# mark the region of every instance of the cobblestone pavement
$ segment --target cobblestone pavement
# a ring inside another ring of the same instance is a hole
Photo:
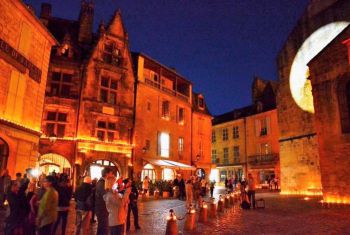
[[[187,232],[183,231],[185,220],[178,221],[179,234],[328,234],[350,234],[350,206],[333,206],[329,208],[322,206],[319,202],[320,198],[312,198],[308,201],[304,201],[302,197],[292,197],[282,196],[277,193],[257,193],[256,198],[265,198],[266,209],[243,210],[237,205],[225,210],[225,212],[218,215],[217,219],[208,219],[208,223],[197,223],[197,227],[195,231]],[[140,222],[141,230],[135,231],[132,223],[130,234],[143,234],[147,235],[156,234],[165,234],[166,224],[166,218],[172,208],[178,217],[182,217],[186,213],[184,202],[176,199],[164,200],[156,200],[140,201],[139,206]],[[72,212],[69,216],[69,225],[67,231],[69,235],[74,233],[74,228],[75,214],[72,206]],[[0,220],[3,221],[4,216],[1,216]],[[96,229],[96,224],[93,224],[94,230]]]

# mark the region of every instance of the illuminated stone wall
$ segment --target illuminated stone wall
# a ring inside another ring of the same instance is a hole
[[[38,146],[45,91],[47,73],[51,47],[55,42],[45,28],[21,1],[13,0],[0,0],[0,39],[10,46],[41,71],[40,81],[35,81],[30,75],[28,71],[28,66],[21,64],[19,59],[9,59],[9,55],[2,51],[0,57],[0,137],[8,143],[10,150],[7,167],[14,178],[16,172],[24,172],[27,167],[35,167],[38,151]],[[0,166],[4,168],[7,166]]]
[[[350,33],[350,29],[348,27],[318,55],[309,63],[314,100],[315,110],[315,125],[319,141],[319,147],[321,174],[324,200],[326,202],[337,202],[350,203],[350,191],[349,187],[350,181],[348,174],[350,166],[349,156],[350,150],[350,133],[342,128],[341,117],[341,112],[343,109],[348,116],[350,111],[347,108],[347,99],[345,93],[346,84],[350,81],[350,72],[348,52]],[[342,42],[347,41],[346,45]]]
[[[319,167],[319,163],[317,147],[318,143],[314,124],[314,115],[311,110],[304,109],[294,100],[291,92],[290,79],[291,68],[298,51],[306,40],[317,30],[326,25],[333,22],[346,21],[350,21],[350,1],[325,1],[321,4],[317,1],[312,1],[302,17],[299,20],[296,26],[291,32],[278,56],[277,60],[279,81],[279,89],[277,95],[277,105],[280,136],[281,185],[282,189],[282,193],[297,192],[314,192],[322,187]],[[300,88],[306,93],[310,93],[310,87],[306,79],[306,86]],[[301,102],[308,102],[307,106],[312,105],[311,99],[307,99],[310,100]],[[313,47],[311,43],[308,47]],[[303,76],[307,76],[306,72]]]

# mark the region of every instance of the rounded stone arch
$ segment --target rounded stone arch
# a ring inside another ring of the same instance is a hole
[[[9,174],[11,175],[15,175],[15,169],[17,150],[16,143],[9,137],[5,134],[0,133],[0,138],[7,144],[8,150],[6,166],[4,166],[0,165],[0,170],[7,169],[9,170]]]
[[[72,175],[73,167],[72,163],[64,156],[60,154],[54,153],[47,153],[40,156],[39,157],[38,161],[39,167],[41,172],[46,174],[47,175],[53,172],[60,173],[65,173],[69,175],[70,176]]]
[[[155,181],[157,179],[157,175],[156,168],[150,163],[146,162],[143,166],[141,172],[141,174],[140,178],[142,182],[143,181],[146,175],[147,176],[148,176],[151,181]]]
[[[336,90],[337,100],[339,116],[339,119],[342,133],[350,133],[350,73],[346,73],[342,75],[337,79]]]
[[[101,174],[100,174],[104,166],[105,167],[110,167],[115,168],[116,177],[118,178],[123,175],[122,168],[120,167],[120,163],[116,160],[112,160],[108,158],[97,158],[95,159],[89,159],[89,160],[85,165],[83,169],[84,169],[84,175],[90,175],[92,179],[101,177]]]

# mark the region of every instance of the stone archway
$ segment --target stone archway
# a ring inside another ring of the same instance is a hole
[[[1,138],[0,139],[0,171],[1,171],[7,168],[7,163],[9,155],[9,146],[7,142],[5,142],[5,140]]]
[[[57,173],[65,173],[70,176],[72,172],[72,167],[70,162],[64,156],[54,153],[46,153],[48,154],[41,155],[39,158],[39,163],[40,171],[45,174],[47,175],[54,172]]]
[[[96,179],[98,179],[102,176],[101,173],[102,169],[105,167],[111,167],[114,171],[116,175],[116,176],[118,179],[121,175],[121,169],[118,163],[116,163],[116,162],[104,159],[99,159],[101,160],[97,160],[93,161],[86,166],[85,173],[86,175],[90,175],[92,179],[98,178]]]

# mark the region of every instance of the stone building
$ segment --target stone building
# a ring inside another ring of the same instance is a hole
[[[198,174],[209,176],[210,170],[210,148],[211,116],[206,106],[203,95],[197,94],[192,92],[192,83],[186,79],[173,69],[168,68],[157,61],[141,53],[133,53],[136,82],[135,105],[135,143],[133,164],[135,173],[137,177],[142,179],[147,175],[153,180],[158,179],[173,180],[177,173],[186,178],[193,174],[197,169],[194,165],[198,167]]]
[[[56,41],[41,22],[36,18],[31,9],[18,0],[0,0],[0,111],[0,170],[7,168],[13,178],[16,172],[22,173],[29,167],[35,167],[38,154],[39,138],[41,134],[41,123],[45,91],[48,67],[51,47],[56,44]]]
[[[278,67],[279,85],[277,96],[277,105],[280,136],[279,142],[280,146],[281,180],[282,193],[289,194],[320,194],[322,186],[321,183],[320,163],[318,150],[319,144],[318,135],[315,128],[314,104],[310,80],[308,78],[310,73],[307,64],[314,57],[346,27],[350,21],[350,1],[346,0],[312,0],[305,12],[301,17],[295,27],[289,35],[285,43],[278,56],[277,63]]]
[[[310,70],[310,78],[315,111],[315,129],[318,136],[322,189],[324,200],[326,202],[341,203],[350,203],[350,190],[348,186],[350,182],[348,175],[350,164],[349,158],[350,148],[350,52],[350,26],[343,31],[315,57],[308,63]]]
[[[132,142],[134,95],[134,79],[128,41],[128,36],[123,24],[120,11],[115,12],[108,24],[101,23],[97,33],[93,33],[94,4],[90,1],[82,1],[79,20],[70,20],[54,17],[51,13],[51,5],[43,4],[40,16],[41,20],[58,40],[60,45],[52,49],[46,89],[45,104],[41,129],[44,134],[40,140],[40,151],[39,166],[43,172],[65,172],[71,175],[91,174],[92,178],[99,177],[103,166],[112,166],[119,175],[127,176],[130,172],[132,149]]]
[[[252,95],[253,105],[234,110],[224,114],[216,116],[213,120],[212,143],[212,163],[215,163],[218,170],[218,175],[215,179],[223,182],[227,178],[236,177],[234,178],[241,179],[247,175],[247,172],[251,173],[260,187],[265,186],[265,181],[280,176],[279,161],[278,126],[275,96],[276,88],[276,84],[271,81],[266,81],[256,77],[252,86]]]

